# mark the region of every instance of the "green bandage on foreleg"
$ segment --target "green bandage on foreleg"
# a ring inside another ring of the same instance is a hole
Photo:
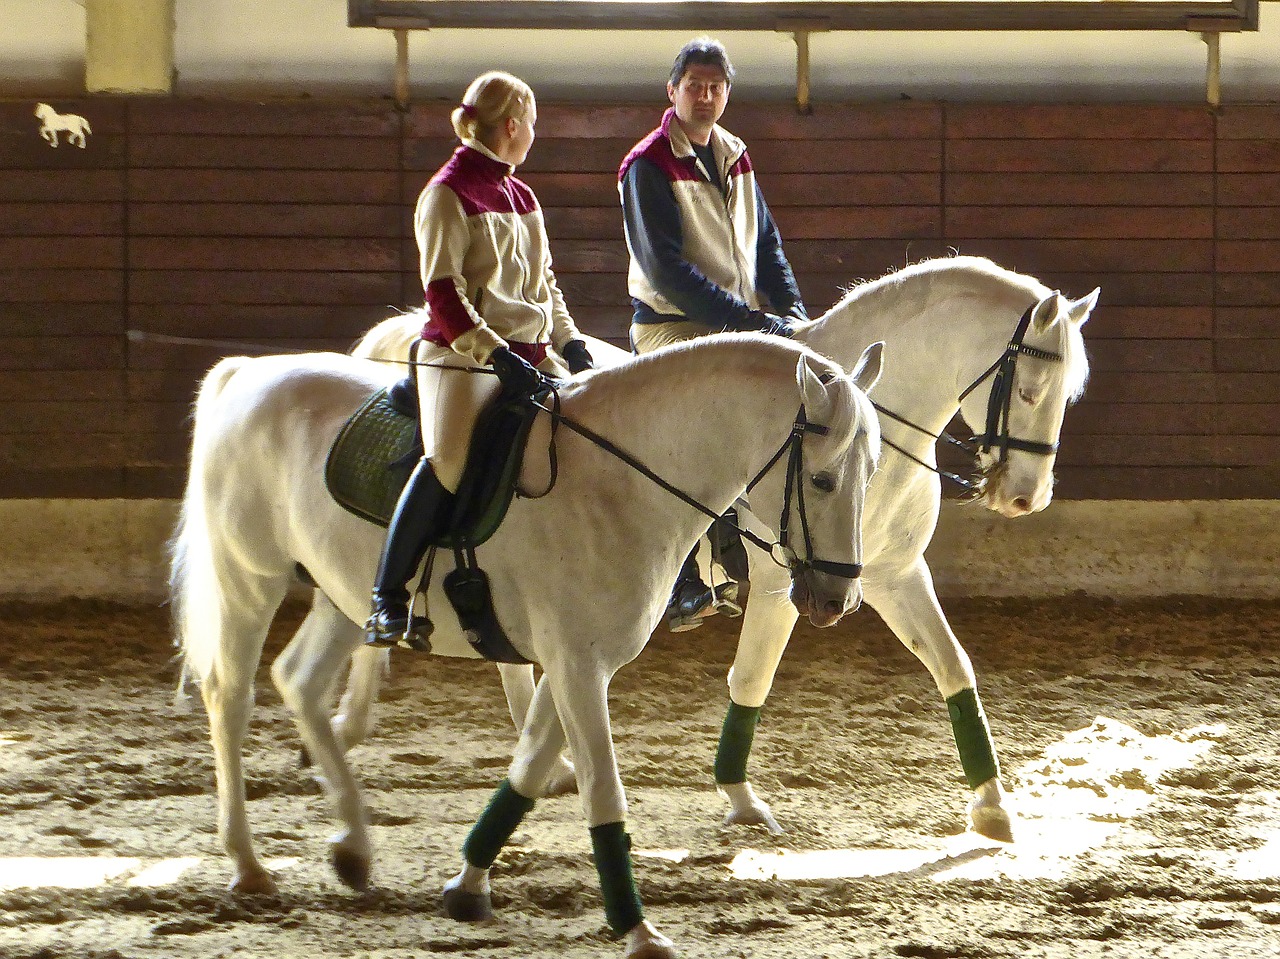
[[[535,806],[535,800],[519,794],[511,785],[508,780],[504,778],[484,811],[471,830],[463,846],[464,857],[469,864],[480,869],[490,868],[500,852],[524,817]]]
[[[746,766],[753,742],[755,727],[760,722],[761,707],[743,707],[731,701],[723,725],[714,766],[715,783],[720,784],[736,784],[747,782]]]
[[[599,876],[607,921],[613,932],[621,938],[643,920],[643,910],[633,876],[630,852],[631,841],[622,821],[591,827],[590,832],[595,862]]]
[[[963,769],[970,788],[974,788],[999,775],[999,769],[987,721],[975,689],[964,689],[948,698],[946,702]]]

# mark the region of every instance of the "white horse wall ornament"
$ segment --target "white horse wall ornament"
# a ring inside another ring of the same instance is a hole
[[[67,135],[67,142],[82,149],[86,146],[87,138],[92,132],[89,122],[83,117],[73,114],[59,114],[51,105],[39,102],[34,109],[34,115],[41,120],[40,135],[54,148],[58,148],[58,133],[63,130]]]
[[[843,365],[852,364],[869,342],[884,341],[887,361],[875,395],[887,448],[867,493],[864,528],[864,597],[905,646],[926,666],[943,698],[965,776],[974,796],[967,811],[971,828],[988,837],[1008,842],[1014,829],[1004,802],[997,755],[969,659],[943,613],[924,554],[934,533],[942,500],[934,442],[958,410],[975,435],[989,432],[978,460],[985,477],[978,502],[1006,517],[1020,517],[1045,509],[1052,499],[1055,454],[1066,407],[1082,394],[1089,370],[1081,330],[1097,301],[1098,290],[1071,302],[1033,278],[1008,271],[981,257],[952,257],[922,262],[855,288],[822,317],[800,328],[794,338]],[[782,583],[757,550],[749,549],[752,586],[729,682],[730,702],[714,764],[715,786],[731,805],[725,821],[783,831],[768,806],[754,791],[746,772],[755,730],[797,617],[776,594]],[[334,723],[343,741],[353,746],[372,731],[372,706],[388,662],[386,654],[373,649],[358,651]],[[371,356],[404,357],[421,324],[421,316],[387,320],[368,333],[356,351]],[[532,694],[532,668],[500,665],[503,687],[518,728]],[[345,621],[319,592],[301,632],[358,634],[358,626]],[[595,340],[590,349],[599,364],[627,354]],[[571,763],[561,758],[560,787],[572,786]],[[1002,402],[987,387],[1001,377]],[[1010,341],[1024,319],[1021,344]]]
[[[645,919],[631,869],[624,793],[610,732],[607,691],[614,672],[638,656],[664,613],[669,586],[708,519],[614,455],[563,428],[557,435],[558,478],[548,495],[514,501],[502,526],[478,552],[493,586],[496,613],[520,653],[544,670],[521,719],[522,733],[506,777],[465,841],[463,870],[445,886],[445,909],[454,919],[475,920],[490,916],[489,868],[509,837],[546,789],[566,742],[573,754],[609,925],[625,941],[629,959],[674,958],[674,945]],[[241,755],[253,697],[254,676],[271,620],[302,565],[337,615],[349,622],[363,617],[385,531],[348,513],[331,498],[322,477],[325,452],[350,414],[387,380],[387,368],[350,355],[308,354],[222,360],[205,378],[197,398],[189,477],[172,554],[171,592],[184,666],[199,682],[210,723],[217,781],[219,833],[236,869],[231,889],[248,894],[274,892],[275,882],[255,855],[249,830]],[[763,473],[751,496],[756,509],[806,531],[804,558],[790,557],[790,600],[816,625],[831,625],[860,602],[862,500],[879,452],[878,421],[866,393],[880,374],[882,346],[871,345],[851,376],[805,347],[750,333],[673,346],[614,368],[580,375],[559,388],[562,415],[608,439],[716,514],[728,508],[778,452],[792,452]],[[321,618],[302,628],[272,665],[272,675],[344,824],[331,852],[340,879],[358,889],[368,883],[372,851],[364,800],[329,720],[328,692],[362,638],[359,629],[343,632]],[[437,627],[431,638],[435,653],[475,657],[440,589],[448,562],[437,562],[428,591]],[[543,412],[535,422],[521,477],[522,489],[547,487],[550,417]]]

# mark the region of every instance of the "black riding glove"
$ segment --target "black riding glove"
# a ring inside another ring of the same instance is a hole
[[[560,351],[571,373],[575,374],[594,368],[594,363],[585,341],[580,339],[567,341]]]
[[[787,337],[792,336],[795,331],[795,324],[793,319],[762,311],[754,311],[752,315],[758,322],[756,329],[765,333]]]
[[[540,372],[523,358],[505,346],[496,348],[491,354],[490,361],[501,384],[507,391],[520,395],[531,396],[540,391],[545,385],[545,379]]]

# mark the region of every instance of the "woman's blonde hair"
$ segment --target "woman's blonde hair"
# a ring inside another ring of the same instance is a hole
[[[451,119],[456,135],[462,140],[474,139],[485,142],[505,119],[523,120],[535,99],[529,84],[512,75],[501,71],[490,71],[478,77],[471,83],[462,99],[462,104],[453,110]]]

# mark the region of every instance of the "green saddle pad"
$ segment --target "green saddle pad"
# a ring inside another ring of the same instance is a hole
[[[402,489],[423,452],[416,415],[393,402],[386,388],[373,394],[342,428],[330,449],[325,472],[326,485],[337,502],[355,515],[384,527],[388,526]],[[454,503],[453,514],[435,545],[447,547],[474,547],[486,541],[500,525],[514,495],[528,434],[537,410],[527,402],[502,397],[482,411],[477,421],[467,462]]]
[[[330,493],[339,504],[357,516],[384,527],[388,526],[402,489],[423,451],[416,416],[396,406],[389,398],[387,388],[373,394],[345,424],[332,445],[326,463],[325,480]]]

